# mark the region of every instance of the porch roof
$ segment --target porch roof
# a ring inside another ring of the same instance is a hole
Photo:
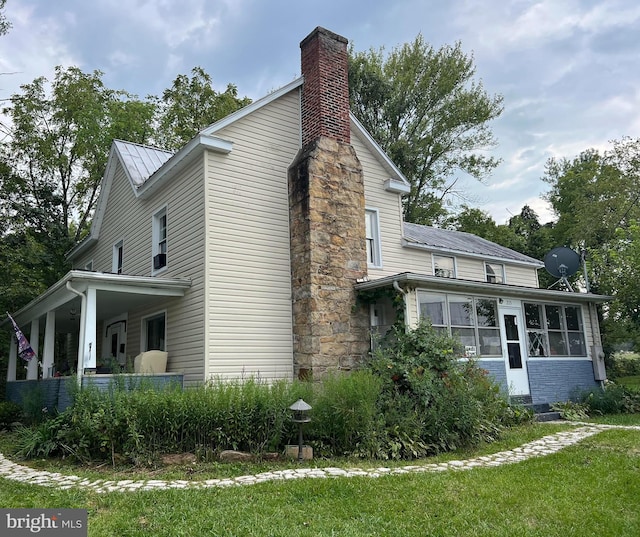
[[[535,288],[457,279],[406,272],[373,280],[357,283],[354,288],[358,291],[366,291],[394,285],[394,281],[406,287],[422,287],[444,292],[459,292],[534,300],[549,300],[565,302],[594,303],[602,303],[610,301],[614,297],[589,293],[574,292]]]
[[[82,293],[91,288],[97,290],[98,320],[107,319],[116,315],[129,308],[170,297],[182,297],[191,285],[191,280],[136,276],[77,270],[72,270],[41,295],[13,314],[17,324],[21,326],[52,311],[56,311],[56,324],[61,327],[66,323],[77,324],[73,317],[80,315],[80,297],[68,287]],[[73,315],[72,310],[78,312]]]

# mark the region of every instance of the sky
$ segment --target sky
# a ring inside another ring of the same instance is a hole
[[[572,158],[590,147],[605,151],[613,139],[640,137],[640,2],[634,0],[451,0],[447,2],[411,0],[295,0],[7,0],[5,15],[14,27],[0,41],[0,100],[20,91],[20,86],[40,76],[52,78],[55,66],[77,66],[86,72],[101,70],[106,87],[126,90],[142,97],[161,94],[179,74],[187,74],[198,65],[212,76],[216,89],[222,91],[229,82],[237,86],[239,95],[257,99],[300,76],[300,41],[319,25],[346,37],[357,51],[383,48],[390,50],[414,39],[419,33],[435,48],[460,42],[464,51],[473,55],[477,77],[489,93],[504,96],[504,113],[491,124],[499,145],[489,153],[503,161],[484,184],[461,176],[460,183],[471,199],[469,204],[488,212],[501,225],[528,203],[545,223],[554,217],[541,197],[549,188],[541,179],[548,158]]]

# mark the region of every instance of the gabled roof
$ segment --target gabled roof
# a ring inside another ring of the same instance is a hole
[[[301,77],[279,89],[231,114],[205,128],[177,152],[173,153],[154,147],[119,140],[115,140],[112,146],[89,235],[68,252],[67,257],[72,259],[96,242],[98,238],[107,201],[117,162],[120,162],[131,184],[135,197],[143,197],[148,195],[159,186],[183,164],[192,158],[196,151],[205,148],[228,154],[232,149],[232,142],[214,136],[224,128],[244,118],[290,92],[300,88],[305,80]],[[409,191],[410,183],[350,111],[350,124],[353,131],[369,148],[382,166],[386,169],[390,176],[386,188],[391,191],[402,193]]]
[[[173,156],[172,152],[166,151],[161,149],[119,140],[115,140],[113,146],[118,153],[123,166],[134,188],[138,188],[169,159]]]
[[[545,264],[531,257],[472,234],[464,232],[444,229],[410,223],[404,223],[404,234],[405,246],[427,249],[432,251],[453,254],[462,254],[472,257],[480,257],[487,260],[495,260],[530,265],[540,268]]]

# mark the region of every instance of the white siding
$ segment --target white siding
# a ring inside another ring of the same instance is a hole
[[[369,268],[368,274],[371,280],[404,272],[410,272],[433,275],[432,253],[426,250],[402,247],[402,208],[400,195],[384,190],[384,183],[390,177],[372,153],[357,136],[352,134],[352,143],[363,167],[365,186],[365,197],[367,208],[378,209],[383,263],[382,268]],[[457,277],[464,280],[485,281],[484,260],[456,254]],[[537,287],[536,269],[511,265],[505,264],[508,284]]]
[[[148,305],[128,310],[127,345],[127,354],[131,359],[141,351],[142,318],[161,311],[166,311],[168,364],[168,370],[172,372],[183,372],[187,383],[202,382],[204,378],[204,180],[203,165],[204,159],[201,155],[149,197],[144,199],[135,198],[130,184],[119,163],[114,175],[98,243],[75,264],[81,267],[92,258],[94,262],[94,271],[111,272],[113,242],[122,239],[124,247],[123,273],[128,275],[152,276],[152,226],[153,214],[164,205],[167,209],[168,223],[167,242],[168,246],[167,269],[158,277],[191,279],[192,285],[183,298],[172,298],[161,301],[149,300]]]
[[[206,377],[238,377],[256,375],[266,379],[292,378],[293,368],[289,221],[287,170],[299,149],[299,97],[297,89],[215,134],[233,142],[233,150],[227,156],[209,152],[207,156],[207,182],[206,209],[208,217],[206,248],[207,284]]]

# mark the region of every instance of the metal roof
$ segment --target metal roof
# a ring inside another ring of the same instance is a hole
[[[173,153],[160,149],[115,139],[114,146],[118,152],[123,165],[127,171],[134,186],[138,188],[169,159],[170,159]]]
[[[453,253],[461,253],[469,255],[535,265],[539,267],[543,266],[542,262],[531,257],[472,234],[464,232],[444,229],[410,223],[404,223],[404,238],[407,242],[407,246],[414,245],[432,250]]]

